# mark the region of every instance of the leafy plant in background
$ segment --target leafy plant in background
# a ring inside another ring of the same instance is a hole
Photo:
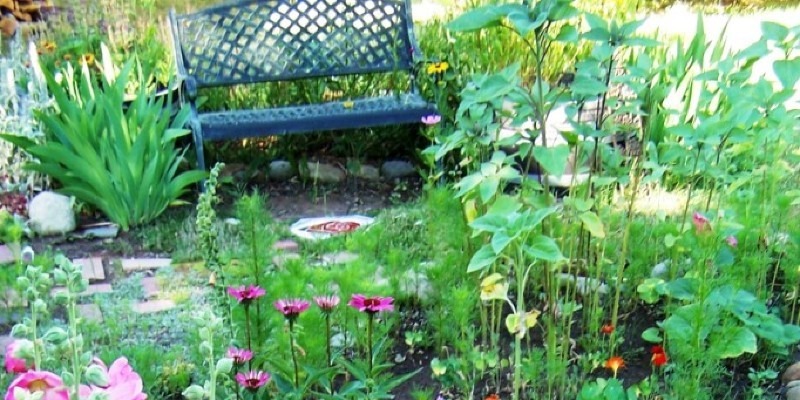
[[[89,78],[90,71],[84,62],[81,73],[88,78],[76,85],[75,71],[68,65],[63,78],[46,73],[48,87],[57,105],[58,113],[39,113],[38,117],[47,132],[47,140],[40,144],[26,138],[10,135],[0,135],[4,139],[20,147],[38,159],[38,163],[28,163],[25,168],[48,175],[62,185],[61,191],[97,208],[124,229],[150,221],[185,194],[189,187],[204,178],[204,171],[192,171],[177,173],[183,159],[183,152],[175,148],[175,141],[189,132],[182,128],[188,117],[188,110],[182,110],[170,121],[170,106],[148,94],[144,88],[140,88],[135,99],[126,105],[126,87],[136,64],[131,59],[121,70],[119,76],[114,76],[114,68],[110,61],[105,63],[99,85]]]

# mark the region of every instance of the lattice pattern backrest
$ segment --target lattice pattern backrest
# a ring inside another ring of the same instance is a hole
[[[412,62],[409,14],[405,0],[251,0],[232,4],[221,5],[192,14],[178,16],[175,20],[176,46],[180,44],[187,73],[194,77],[200,87],[240,83],[286,80],[313,77],[391,71],[412,68]]]

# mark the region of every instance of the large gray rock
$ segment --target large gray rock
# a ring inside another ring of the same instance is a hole
[[[29,223],[30,227],[39,235],[46,235],[61,234],[73,231],[76,227],[76,223],[72,205],[72,200],[68,197],[49,191],[37,194],[31,201],[28,207]]]
[[[786,397],[787,400],[800,400],[800,380],[796,381],[792,381],[787,384]]]
[[[366,180],[372,181],[376,181],[380,179],[380,172],[378,168],[374,166],[370,165],[361,165],[359,169],[355,175],[359,178]]]
[[[336,166],[331,164],[314,162],[308,162],[307,165],[309,177],[308,178],[315,182],[324,183],[339,183],[345,180],[345,174],[343,170]]]
[[[781,379],[784,384],[788,384],[789,382],[796,381],[800,381],[800,362],[797,362],[792,365],[786,369]]]
[[[269,178],[273,180],[282,181],[288,180],[294,176],[294,169],[289,161],[277,160],[273,161],[269,164]]]
[[[385,161],[381,167],[381,173],[384,178],[390,179],[406,177],[411,176],[417,173],[416,169],[412,163],[405,161]]]

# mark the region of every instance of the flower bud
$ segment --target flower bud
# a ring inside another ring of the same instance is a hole
[[[27,325],[23,324],[17,324],[12,327],[11,333],[11,337],[19,339],[26,338],[29,336],[30,329],[29,329]]]
[[[88,383],[95,386],[102,387],[109,387],[109,380],[107,372],[99,365],[91,365],[86,369],[85,376]]]
[[[22,262],[27,263],[32,263],[34,259],[35,255],[34,251],[31,246],[25,246],[23,250],[21,252],[21,258]]]
[[[44,300],[40,299],[36,299],[33,303],[32,305],[34,310],[38,313],[45,313],[47,310],[47,304]]]
[[[181,393],[185,398],[189,400],[201,400],[207,395],[204,389],[198,385],[191,385]]]
[[[17,278],[17,285],[23,290],[30,286],[30,279],[26,277],[22,276],[21,276]]]
[[[231,358],[223,358],[219,360],[218,360],[216,364],[216,373],[219,374],[229,374],[232,369],[233,363],[233,359]]]
[[[34,359],[34,345],[32,341],[25,339],[20,339],[15,342],[16,344],[12,355],[16,358],[23,359],[30,361]]]
[[[58,268],[53,270],[53,274],[55,282],[58,285],[65,285],[67,281],[67,275],[62,269]]]
[[[53,327],[48,330],[43,336],[43,338],[46,342],[57,345],[64,341],[68,339],[69,335],[65,330],[59,327]]]

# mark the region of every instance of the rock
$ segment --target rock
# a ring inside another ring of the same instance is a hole
[[[29,224],[36,233],[43,236],[48,235],[69,233],[74,230],[76,226],[75,218],[72,206],[72,201],[69,197],[48,191],[37,194],[31,201],[28,208]]]
[[[247,165],[240,163],[226,163],[222,169],[219,174],[219,178],[224,178],[231,177],[241,179],[243,178],[247,169]]]
[[[593,278],[589,278],[563,273],[559,273],[556,278],[561,282],[573,282],[579,294],[585,295],[595,291],[601,294],[607,294],[609,290],[607,285]]]
[[[797,381],[792,381],[787,384],[786,397],[787,400],[800,400],[800,380],[795,380]]]
[[[166,311],[175,308],[176,304],[171,300],[153,300],[136,304],[132,306],[133,310],[137,313],[142,314],[156,313]]]
[[[282,251],[295,253],[299,253],[299,245],[295,240],[288,239],[278,241],[273,245],[273,249],[278,251]]]
[[[665,261],[657,264],[652,268],[650,276],[653,278],[658,278],[663,276],[667,274],[669,270],[670,259]]]
[[[129,273],[166,267],[170,267],[172,259],[168,258],[139,258],[135,259],[120,259],[124,273]]]
[[[269,178],[273,180],[282,181],[288,180],[294,176],[294,171],[290,162],[282,160],[272,161],[269,165]]]
[[[345,251],[340,252],[325,254],[322,257],[322,263],[325,265],[336,265],[347,264],[351,263],[355,261],[359,258],[358,254],[353,253]]]
[[[309,179],[315,182],[322,183],[339,183],[345,180],[345,173],[338,167],[331,164],[315,162],[308,162],[307,165]]]
[[[377,167],[369,165],[361,165],[358,171],[356,171],[355,176],[361,179],[372,181],[376,181],[380,180],[380,171]]]
[[[797,362],[792,365],[788,367],[782,376],[781,381],[785,384],[792,381],[800,381],[800,362]]]
[[[380,171],[383,177],[389,179],[399,178],[411,176],[416,174],[417,172],[413,164],[409,162],[405,161],[387,161],[382,164]]]
[[[102,223],[100,224],[95,224],[88,226],[83,226],[84,229],[79,232],[77,232],[72,236],[79,238],[115,238],[118,234],[119,230],[119,226],[117,224],[109,223]]]

